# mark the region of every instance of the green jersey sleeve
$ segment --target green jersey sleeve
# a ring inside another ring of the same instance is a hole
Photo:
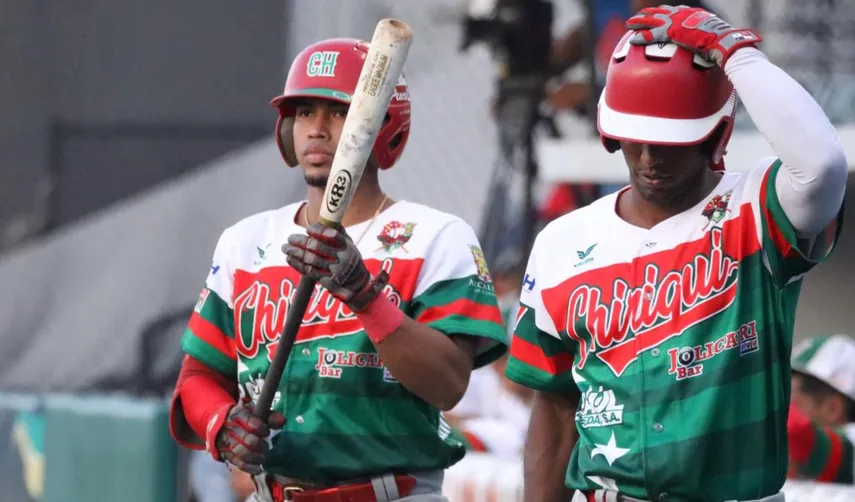
[[[479,342],[475,359],[475,369],[484,366],[499,358],[508,348],[501,315],[489,271],[476,235],[470,226],[461,220],[454,220],[440,230],[425,255],[415,290],[411,310],[412,318],[448,335],[461,335],[479,337]]]
[[[540,276],[537,264],[537,241],[529,258],[520,298],[520,304],[514,320],[514,326],[506,375],[511,380],[527,387],[545,391],[562,391],[575,386],[572,373],[574,358],[572,352],[562,343],[552,320],[544,307],[541,294]]]
[[[221,236],[214,252],[213,263],[182,339],[182,349],[189,355],[210,367],[228,376],[235,375],[237,370],[233,307],[233,279],[234,275],[233,262],[233,245],[226,230]]]
[[[776,179],[781,170],[781,161],[777,158],[765,172],[760,183],[759,196],[760,216],[762,232],[763,251],[768,263],[769,270],[778,286],[782,287],[790,282],[799,278],[828,257],[837,243],[842,223],[843,209],[842,206],[836,218],[832,220],[823,232],[811,239],[799,238],[795,229],[782,208],[776,190]]]

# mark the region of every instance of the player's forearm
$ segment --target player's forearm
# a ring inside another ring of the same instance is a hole
[[[401,385],[414,394],[440,410],[448,411],[458,403],[467,387],[472,367],[472,357],[465,348],[446,335],[404,315],[384,296],[380,296],[367,311],[359,314],[365,328],[374,343],[380,357],[384,364]],[[372,333],[377,329],[372,316],[379,319],[380,323],[393,316],[400,316],[396,319],[397,327],[379,342],[372,338]]]
[[[837,132],[819,105],[806,90],[784,71],[772,63],[756,48],[743,48],[734,53],[727,62],[725,70],[754,123],[770,144],[783,165],[776,182],[776,190],[783,209],[793,225],[803,236],[812,236],[822,231],[836,215],[842,203],[847,175],[847,163]]]
[[[227,377],[208,367],[188,355],[183,362],[179,376],[177,387],[185,417],[192,430],[201,438],[205,438],[207,425],[215,413],[227,406],[232,405],[236,402],[237,396],[236,380],[231,382]]]
[[[405,316],[401,326],[396,332],[381,343],[376,346],[381,359],[392,374],[405,388],[440,410],[447,411],[452,409],[461,399],[467,388],[472,367],[472,359],[463,348],[447,335],[415,321]]]
[[[524,499],[528,502],[564,502],[571,499],[574,491],[565,487],[565,477],[569,458],[578,438],[578,434],[575,428],[575,409],[578,402],[572,398],[537,391],[534,402],[523,454],[524,474]]]

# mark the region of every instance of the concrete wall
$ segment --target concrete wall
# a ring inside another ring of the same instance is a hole
[[[272,129],[274,117],[267,104],[283,84],[285,15],[287,3],[279,0],[213,3],[200,0],[134,2],[127,0],[76,0],[72,2],[49,2],[45,0],[5,0],[0,18],[0,106],[4,120],[0,121],[0,246],[42,225],[54,167],[61,187],[57,208],[60,223],[71,220],[262,136]]]

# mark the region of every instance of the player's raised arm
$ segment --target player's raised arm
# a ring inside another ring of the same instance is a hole
[[[757,127],[769,142],[782,163],[782,169],[778,171],[775,181],[777,197],[786,216],[801,237],[811,237],[822,231],[834,218],[840,210],[844,195],[847,175],[847,161],[836,131],[820,107],[805,89],[781,69],[773,64],[758,49],[746,48],[734,54],[725,66],[725,70]]]
[[[662,6],[643,10],[627,22],[627,28],[641,31],[631,39],[630,43],[672,42],[715,62],[723,68],[757,127],[771,145],[782,163],[782,169],[776,171],[775,186],[780,207],[799,237],[812,237],[824,230],[840,211],[844,195],[847,172],[847,162],[836,131],[820,107],[807,91],[783,70],[770,62],[754,45],[762,40],[754,30],[736,29],[717,17],[701,9]]]

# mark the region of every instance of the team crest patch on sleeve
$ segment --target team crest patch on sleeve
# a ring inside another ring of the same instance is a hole
[[[492,283],[492,281],[486,261],[483,252],[480,247],[473,245],[469,245],[470,249],[474,259],[477,269],[477,275],[480,280],[486,283]]]
[[[724,194],[721,195],[717,194],[707,203],[702,212],[703,215],[708,221],[704,228],[705,228],[711,223],[719,223],[730,210],[728,206],[731,197],[732,189]]]
[[[397,221],[392,221],[384,225],[380,233],[377,238],[381,245],[376,251],[383,250],[387,252],[392,252],[400,248],[405,252],[408,252],[404,245],[411,239],[416,223],[414,222],[404,223]]]
[[[201,312],[207,299],[209,294],[209,290],[207,288],[203,288],[200,293],[199,297],[195,306],[193,310],[197,313]]]

